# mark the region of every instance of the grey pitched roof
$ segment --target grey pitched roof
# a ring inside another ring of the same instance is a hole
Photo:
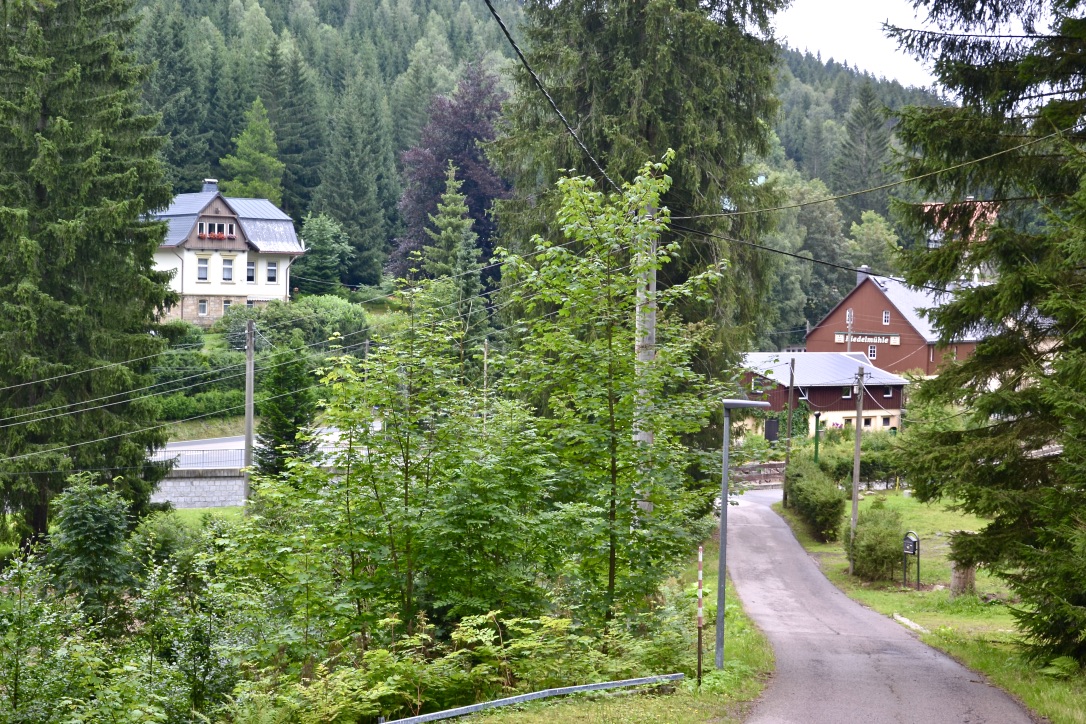
[[[939,341],[939,335],[932,326],[931,322],[923,312],[941,306],[950,301],[951,294],[936,291],[911,287],[901,280],[890,277],[873,277],[869,277],[883,292],[891,303],[928,343],[935,343]],[[976,335],[971,334],[959,340],[963,342],[976,341]]]
[[[859,365],[863,365],[867,384],[894,386],[907,384],[907,379],[873,366],[863,353],[819,352],[774,352],[770,353],[749,353],[744,356],[743,367],[784,386],[788,386],[790,359],[795,358],[795,385],[799,387],[830,387],[847,385],[854,381]]]
[[[234,211],[247,240],[259,251],[267,253],[302,254],[304,249],[297,236],[292,219],[267,199],[255,199],[223,197],[225,204]],[[156,218],[167,221],[169,228],[163,246],[174,247],[183,242],[191,232],[200,212],[219,194],[214,191],[177,195],[167,209],[155,214]]]

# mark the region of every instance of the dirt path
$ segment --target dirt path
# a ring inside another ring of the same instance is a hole
[[[746,610],[770,639],[776,655],[776,674],[747,721],[751,724],[790,722],[806,724],[883,723],[922,724],[1029,724],[1033,719],[1021,705],[978,675],[924,644],[897,623],[852,601],[830,583],[800,546],[783,520],[767,506],[780,498],[780,491],[759,491],[746,494],[729,510],[728,568]]]

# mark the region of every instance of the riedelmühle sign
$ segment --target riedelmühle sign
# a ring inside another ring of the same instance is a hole
[[[855,332],[851,334],[851,342],[861,344],[886,344],[892,346],[900,346],[900,334],[886,334]],[[841,344],[845,344],[848,340],[849,336],[849,332],[835,332],[834,338],[836,343]]]

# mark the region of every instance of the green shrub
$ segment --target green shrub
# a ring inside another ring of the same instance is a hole
[[[842,539],[846,553],[853,561],[853,572],[864,580],[880,580],[891,578],[896,567],[901,564],[903,525],[899,510],[886,507],[884,499],[880,498],[858,514],[855,541],[850,541],[850,531],[847,525],[843,528]]]
[[[790,502],[799,514],[812,528],[816,536],[825,541],[835,540],[839,532],[840,522],[845,510],[845,496],[834,481],[810,458],[805,455],[797,455],[792,458],[787,471],[787,476]]]
[[[190,419],[196,417],[223,417],[241,414],[244,403],[244,390],[232,389],[234,390],[213,390],[196,394],[190,397],[181,392],[162,397],[159,401],[161,419],[169,421]]]
[[[190,347],[203,346],[203,331],[197,325],[181,320],[176,320],[159,324],[156,332],[167,339],[170,348],[183,347]]]

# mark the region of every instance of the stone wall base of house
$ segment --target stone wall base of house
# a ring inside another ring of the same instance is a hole
[[[206,329],[224,316],[224,302],[229,302],[228,306],[238,305],[245,306],[248,302],[248,297],[243,295],[236,296],[216,295],[182,295],[180,302],[170,307],[162,317],[162,321],[184,320]],[[200,314],[200,300],[206,301],[206,314]],[[253,306],[266,307],[267,301],[253,301]]]

